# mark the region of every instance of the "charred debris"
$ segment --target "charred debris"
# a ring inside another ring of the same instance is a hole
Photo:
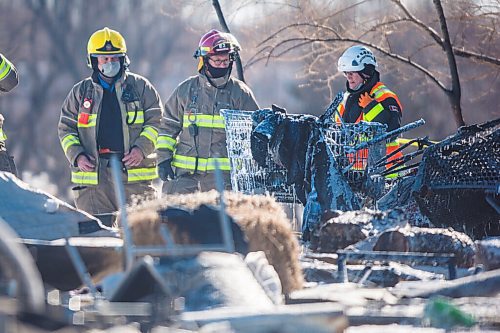
[[[420,137],[403,145],[403,149],[413,148],[402,159],[387,161],[384,141],[424,123],[420,120],[388,134],[381,125],[365,123],[333,125],[324,118],[286,114],[286,110],[276,107],[252,113],[236,110],[225,110],[233,192],[212,192],[173,196],[134,207],[122,206],[118,221],[120,228],[109,228],[95,218],[37,189],[32,188],[9,173],[0,173],[0,321],[1,331],[128,332],[370,332],[378,331],[439,332],[458,330],[494,330],[500,328],[499,150],[499,120],[462,128],[454,135],[438,143]],[[284,208],[303,206],[302,228],[293,228]]]

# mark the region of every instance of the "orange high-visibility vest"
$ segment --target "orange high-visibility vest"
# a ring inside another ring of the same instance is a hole
[[[381,102],[390,97],[395,99],[401,111],[402,111],[402,106],[396,94],[389,90],[382,82],[378,82],[371,90],[369,94],[371,96],[378,102],[372,109],[365,113],[361,112],[355,123],[365,120],[366,121],[371,121],[384,110]],[[368,156],[368,149],[362,149],[353,154],[352,153],[347,155],[351,164],[354,162],[353,169],[356,170],[364,170],[366,167],[366,163]],[[350,93],[346,91],[342,101],[337,108],[338,112],[335,115],[335,120],[339,125],[345,112],[345,105],[350,94]],[[386,156],[399,148],[399,144],[394,140],[386,144]],[[403,156],[402,152],[398,152],[388,160],[392,161]],[[390,163],[385,168],[389,168],[394,164]]]

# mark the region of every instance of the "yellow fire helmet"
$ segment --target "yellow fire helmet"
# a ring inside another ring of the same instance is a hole
[[[87,58],[88,66],[92,68],[91,61],[91,56],[106,55],[114,55],[121,56],[125,57],[125,61],[128,65],[127,49],[125,40],[121,34],[117,31],[116,31],[106,27],[93,33],[89,39],[87,47]]]

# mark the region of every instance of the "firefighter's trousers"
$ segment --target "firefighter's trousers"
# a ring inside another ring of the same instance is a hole
[[[17,176],[17,170],[12,156],[10,156],[7,150],[3,148],[0,148],[0,171],[5,171],[10,172],[16,176]]]
[[[216,178],[214,172],[210,172],[206,173],[184,174],[175,178],[177,179],[167,181],[163,183],[163,194],[184,194],[197,192],[199,191],[204,192],[209,191],[216,188]],[[224,189],[227,190],[231,190],[230,176],[229,172],[223,172],[222,175],[223,175]]]
[[[114,188],[112,171],[109,160],[101,159],[99,163],[98,169],[99,178],[98,185],[94,186],[77,186],[73,188],[73,192],[75,200],[76,207],[89,213],[97,217],[106,225],[110,226],[114,223],[116,214],[120,207]],[[122,179],[125,191],[125,198],[128,204],[137,204],[148,199],[153,199],[157,196],[151,181],[132,183],[128,184],[126,180],[127,178],[126,172],[122,172]]]

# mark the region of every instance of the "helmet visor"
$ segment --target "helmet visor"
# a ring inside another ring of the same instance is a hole
[[[127,54],[123,53],[106,53],[102,52],[104,53],[93,53],[89,56],[97,58],[101,56],[108,57],[116,58],[123,57]]]

